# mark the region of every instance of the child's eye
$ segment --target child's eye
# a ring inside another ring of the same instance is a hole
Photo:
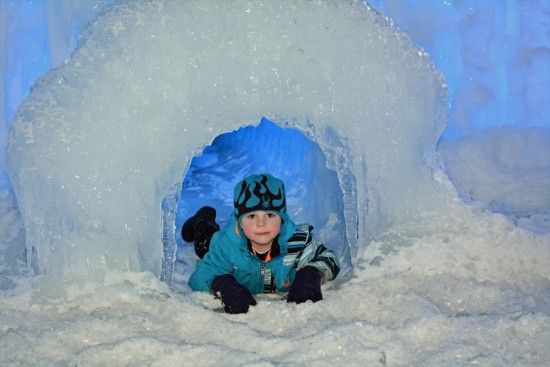
[[[254,219],[255,215],[254,214],[250,214],[246,217],[249,219]]]
[[[274,213],[268,213],[268,217],[272,218],[276,216],[275,215]]]

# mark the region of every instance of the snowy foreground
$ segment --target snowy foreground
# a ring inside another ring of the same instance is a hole
[[[377,266],[384,249],[391,241],[372,244],[363,255],[351,279],[341,279],[325,288],[323,302],[296,305],[272,298],[264,298],[246,315],[229,315],[222,312],[218,301],[208,294],[192,292],[185,283],[193,266],[194,254],[189,245],[179,250],[176,286],[171,290],[150,273],[110,273],[103,285],[90,284],[87,289],[70,289],[67,301],[57,303],[36,298],[26,279],[0,297],[0,358],[3,366],[382,366],[548,366],[550,362],[550,290],[548,282],[550,238],[531,234],[515,227],[501,215],[489,215],[480,209],[459,227],[413,238],[411,246],[396,254],[390,254]],[[428,251],[434,255],[429,258],[421,256]]]

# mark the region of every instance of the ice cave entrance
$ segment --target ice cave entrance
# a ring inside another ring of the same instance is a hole
[[[282,128],[266,118],[262,118],[258,126],[246,126],[235,131],[217,136],[210,146],[205,147],[201,154],[193,159],[183,181],[175,219],[177,247],[193,245],[184,243],[179,233],[184,220],[192,215],[202,206],[209,205],[217,209],[217,221],[223,229],[233,208],[233,186],[241,179],[249,174],[268,172],[284,180],[287,191],[288,212],[296,223],[306,222],[314,225],[316,237],[339,254],[344,271],[351,269],[351,261],[344,214],[344,196],[335,170],[327,167],[327,158],[313,137],[308,138],[299,130],[292,128]]]
[[[39,286],[44,294],[56,297],[70,285],[102,280],[110,270],[149,271],[168,281],[172,280],[177,244],[176,217],[184,175],[194,158],[220,135],[248,125],[258,125],[263,115],[288,133],[296,129],[318,147],[317,154],[303,144],[265,134],[261,138],[271,137],[275,143],[257,145],[267,147],[289,142],[289,146],[266,155],[283,166],[271,172],[287,182],[290,211],[296,221],[307,221],[316,226],[316,235],[336,250],[343,263],[355,265],[362,249],[389,229],[441,207],[443,192],[433,178],[433,168],[438,166],[438,157],[433,150],[446,122],[446,88],[442,77],[426,54],[384,17],[360,1],[348,2],[211,2],[128,2],[116,3],[89,25],[71,59],[56,69],[52,69],[37,82],[14,118],[6,147],[6,170],[12,182],[25,228],[27,249],[35,248],[38,273],[48,276]],[[227,200],[236,180],[252,170],[253,157],[234,161],[235,166],[210,164],[216,170],[207,175],[214,192]],[[200,190],[196,200],[203,200],[208,191]],[[289,169],[307,170],[307,174],[295,174]],[[204,159],[218,159],[215,154],[203,154]],[[222,155],[238,154],[227,148]],[[200,180],[191,171],[188,179]],[[317,157],[320,149],[327,162]],[[220,218],[227,216],[220,206]],[[301,164],[287,162],[292,157]],[[333,237],[345,235],[347,240]]]

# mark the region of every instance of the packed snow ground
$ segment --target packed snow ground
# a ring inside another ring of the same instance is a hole
[[[365,270],[357,272],[353,280],[336,283],[324,291],[325,298],[322,302],[297,305],[275,300],[263,299],[245,315],[229,315],[219,312],[219,302],[206,293],[190,293],[185,287],[179,292],[171,292],[150,273],[113,273],[105,284],[92,289],[94,296],[74,294],[63,304],[35,303],[29,308],[30,291],[23,293],[18,297],[2,298],[2,358],[4,366],[135,366],[139,365],[162,366],[238,366],[458,366],[462,365],[503,366],[513,365],[546,366],[550,360],[547,344],[550,337],[550,318],[548,314],[548,288],[538,297],[507,285],[485,284],[448,275],[423,276],[402,274],[379,277]]]

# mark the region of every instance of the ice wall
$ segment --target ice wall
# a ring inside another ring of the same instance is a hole
[[[504,124],[523,128],[530,127],[550,128],[550,22],[550,2],[546,0],[509,0],[505,1],[485,0],[444,0],[440,1],[424,0],[398,1],[386,0],[369,0],[368,3],[389,17],[419,45],[429,53],[436,66],[441,70],[449,87],[449,118],[444,135],[446,139],[467,136],[479,130]]]
[[[221,133],[258,123],[263,115],[283,127],[295,127],[317,142],[338,174],[343,194],[348,243],[352,256],[374,236],[393,224],[405,222],[420,212],[438,208],[438,191],[432,177],[431,166],[437,163],[433,152],[445,119],[445,87],[428,57],[385,18],[359,2],[216,2],[192,1],[183,3],[154,1],[145,3],[125,2],[110,8],[89,26],[71,60],[41,78],[20,108],[11,129],[7,147],[7,167],[25,224],[28,247],[36,247],[40,271],[55,284],[100,279],[109,269],[146,270],[159,275],[162,269],[163,237],[167,216],[173,215],[183,176],[194,155]]]
[[[88,21],[95,17],[103,7],[114,2],[116,0],[70,1],[65,0],[55,1],[21,1],[0,1],[0,64],[1,68],[0,79],[0,112],[0,160],[4,160],[4,146],[6,142],[8,129],[17,109],[24,98],[28,95],[29,89],[36,79],[52,67],[57,67],[70,57],[77,44],[79,35]],[[0,171],[0,190],[12,188],[2,167]]]

